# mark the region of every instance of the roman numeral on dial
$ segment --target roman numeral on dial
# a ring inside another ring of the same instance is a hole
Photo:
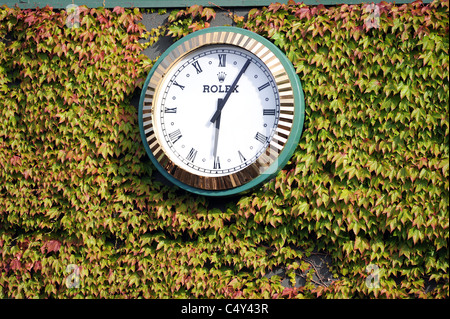
[[[226,54],[220,54],[218,55],[219,57],[219,67],[226,67]]]
[[[165,107],[164,112],[167,113],[175,113],[177,112],[177,108],[175,107],[176,108],[171,108]]]
[[[255,139],[264,144],[265,143],[267,142],[267,137],[264,135],[258,132],[257,133],[255,136]]]
[[[258,87],[258,90],[261,91],[266,88],[270,85],[268,81],[267,83],[263,84],[262,86]]]
[[[179,84],[175,81],[172,83],[177,86],[183,90],[184,90],[185,86]]]
[[[276,110],[274,109],[263,109],[263,115],[273,115],[274,117]]]
[[[173,143],[177,142],[182,136],[182,135],[179,129],[177,129],[177,130],[171,133],[169,133],[169,137],[172,142]]]
[[[247,160],[246,159],[240,151],[238,149],[238,153],[241,163],[243,163]]]
[[[192,147],[188,154],[186,158],[188,161],[193,162],[194,162],[195,158],[197,154],[197,150],[196,150],[193,148]]]
[[[192,64],[196,70],[197,74],[201,73],[202,71],[202,67],[201,69],[200,65],[198,61],[194,61],[196,62],[192,62],[194,63]]]
[[[214,160],[214,167],[212,168],[216,169],[220,169],[221,168],[219,158],[217,155],[216,158]]]

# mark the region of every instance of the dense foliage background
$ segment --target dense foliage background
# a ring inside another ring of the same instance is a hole
[[[378,5],[306,6],[300,3],[273,4],[267,8],[251,10],[248,17],[233,17],[238,26],[249,29],[270,39],[290,57],[302,82],[306,100],[305,129],[293,158],[275,179],[253,192],[226,200],[224,209],[208,198],[196,196],[158,182],[140,140],[136,108],[131,103],[154,62],[140,54],[146,45],[152,45],[163,34],[176,38],[208,26],[216,11],[198,6],[171,12],[167,24],[147,32],[142,24],[139,10],[80,7],[80,28],[66,26],[67,12],[45,8],[34,10],[0,7],[0,297],[29,298],[116,297],[120,298],[203,297],[288,298],[317,297],[444,298],[449,296],[449,113],[448,0],[425,5],[420,2],[400,6],[384,2]],[[310,258],[315,255],[329,256],[333,281],[323,282]],[[280,276],[263,276],[279,268],[291,285],[282,284]]]

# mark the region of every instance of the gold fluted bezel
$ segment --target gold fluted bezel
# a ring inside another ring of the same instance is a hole
[[[275,162],[285,146],[292,129],[295,109],[294,104],[294,92],[287,72],[278,58],[272,51],[260,42],[244,34],[228,31],[219,31],[199,35],[191,38],[177,46],[168,54],[163,59],[157,66],[146,88],[142,114],[144,133],[150,150],[157,161],[168,173],[181,182],[193,187],[205,190],[223,190],[235,188],[245,184],[262,174]],[[259,58],[269,69],[274,79],[279,93],[280,105],[280,116],[274,134],[266,148],[254,163],[239,171],[223,176],[201,176],[187,171],[175,164],[167,155],[154,129],[158,117],[154,113],[155,109],[153,105],[156,101],[165,75],[175,66],[180,59],[194,50],[207,45],[233,45],[249,51]]]

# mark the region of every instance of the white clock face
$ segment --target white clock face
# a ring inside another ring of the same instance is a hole
[[[154,129],[166,154],[172,162],[190,173],[207,177],[228,175],[240,171],[255,162],[268,146],[276,130],[280,115],[280,99],[276,83],[267,66],[257,57],[249,51],[230,45],[210,45],[197,49],[178,61],[165,76],[159,87],[154,112]]]

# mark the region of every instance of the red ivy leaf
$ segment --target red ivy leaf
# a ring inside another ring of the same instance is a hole
[[[282,4],[280,3],[273,3],[271,4],[270,4],[267,11],[273,11],[271,12],[276,13],[282,6]]]
[[[201,5],[195,5],[191,6],[188,10],[188,14],[189,12],[193,18],[201,12],[202,12],[203,8]]]
[[[14,259],[11,263],[11,269],[16,270],[20,269],[22,267],[21,263],[18,259]]]
[[[125,12],[124,8],[122,7],[116,6],[115,8],[114,6],[113,12],[117,14],[121,14]]]
[[[10,161],[13,166],[20,165],[21,165],[21,157],[16,155],[14,155],[11,159]]]
[[[61,247],[61,243],[57,240],[50,240],[47,245],[48,249],[49,252],[54,251],[59,251],[60,247]]]
[[[305,19],[303,18],[310,19],[311,17],[311,12],[309,7],[303,7],[296,10],[295,15],[299,17],[301,19]]]
[[[36,271],[42,269],[42,265],[40,261],[36,261],[34,264],[34,270]]]
[[[55,251],[54,252],[60,251],[59,250],[61,246],[61,243],[57,240],[49,240],[41,247],[41,251],[44,255],[46,249],[47,251],[47,253]]]
[[[26,24],[27,22],[30,27],[34,22],[35,20],[35,15],[30,14],[30,15],[27,16],[24,21]]]

